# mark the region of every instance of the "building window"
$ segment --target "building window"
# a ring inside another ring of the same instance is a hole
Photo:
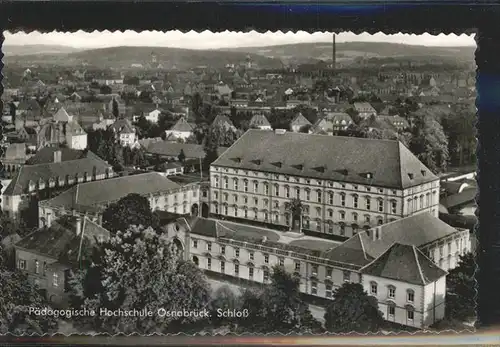
[[[391,203],[391,212],[392,214],[396,214],[397,212],[397,202],[394,200],[392,200]]]
[[[287,185],[287,187],[285,187],[285,194],[286,198],[290,198],[290,189]]]
[[[238,217],[238,208],[236,205],[234,208],[234,216],[237,217]]]
[[[193,248],[195,248],[195,250],[198,246],[198,240],[193,239],[193,243],[191,244],[193,244]]]
[[[354,208],[358,208],[358,197],[359,196],[355,195],[353,197],[353,206]]]
[[[407,312],[407,317],[408,321],[413,321],[414,317],[414,311],[412,309],[408,309]]]
[[[343,236],[345,235],[345,225],[341,223],[340,226],[340,235]]]
[[[19,258],[19,263],[18,265],[19,269],[24,270],[26,269],[26,260],[20,259]]]
[[[235,194],[233,196],[234,203],[237,203],[238,201],[238,196],[239,195]]]
[[[254,252],[249,252],[249,259],[252,261],[254,261]]]
[[[414,291],[412,290],[408,290],[407,293],[407,301],[410,302],[414,302]]]
[[[330,284],[326,284],[325,287],[325,294],[326,298],[332,298],[332,285]]]
[[[54,287],[58,287],[59,283],[58,282],[58,277],[59,277],[57,273],[53,273],[53,285]]]
[[[258,205],[258,198],[254,198],[254,205]]]
[[[268,282],[269,280],[269,271],[268,269],[264,269],[263,272],[263,279],[264,283]]]
[[[313,276],[317,276],[318,275],[318,271],[319,267],[318,265],[312,265],[312,274]]]
[[[312,282],[311,283],[311,294],[316,295],[317,295],[317,283],[318,282],[314,281]]]
[[[257,193],[258,191],[258,185],[259,185],[257,181],[254,181],[253,187],[254,189],[254,193]]]
[[[295,264],[295,271],[300,271],[301,266],[300,262],[296,261]]]
[[[326,271],[326,276],[327,278],[331,278],[332,276],[332,270],[333,272],[332,268],[327,268]]]
[[[371,201],[370,197],[366,197],[365,200],[366,205],[366,209],[369,210],[371,209]]]
[[[332,218],[333,216],[333,211],[334,210],[330,209],[328,211],[328,217]]]
[[[328,201],[330,205],[333,205],[334,203],[334,194],[333,192],[329,192],[328,195]]]
[[[207,242],[207,251],[211,252],[212,250],[212,243],[211,242]]]
[[[248,203],[248,197],[246,196],[243,197],[244,203],[246,206]]]
[[[207,258],[207,269],[209,269],[210,271],[212,263],[212,259],[211,258]]]
[[[252,279],[253,279],[254,275],[254,269],[253,267],[249,267],[249,278]]]
[[[225,273],[225,263],[226,262],[222,261],[220,263],[220,269],[221,273]]]
[[[354,212],[352,215],[353,217],[353,221],[357,222],[358,220],[358,214]]]
[[[219,210],[218,205],[216,202],[214,205],[214,210],[215,214],[219,214]]]
[[[39,274],[39,261],[37,260],[34,261],[35,265],[35,274]]]
[[[224,193],[224,201],[228,201],[228,193]]]
[[[342,220],[346,219],[345,218],[345,212],[344,211],[340,211],[339,213],[341,221]]]
[[[279,196],[279,185],[277,184],[274,185],[275,196]]]
[[[388,308],[388,314],[389,318],[393,319],[395,314],[395,306],[393,305],[389,305]]]
[[[377,223],[378,225],[382,225],[383,223],[383,219],[382,218],[378,218]]]
[[[279,266],[284,266],[284,258],[280,257],[279,260]]]
[[[383,212],[384,210],[383,201],[382,199],[378,199],[378,210],[379,212]]]
[[[373,295],[377,295],[377,290],[378,288],[377,283],[373,282],[371,282],[370,285],[370,293]]]
[[[248,180],[244,180],[244,191],[247,192],[248,192]]]
[[[439,251],[440,256],[443,256],[444,248],[443,246],[440,246]]]
[[[226,215],[230,214],[228,212],[228,205],[224,205],[224,214]]]
[[[238,264],[234,264],[234,272],[236,277],[240,276],[239,275],[239,266]]]
[[[430,204],[430,193],[427,193],[426,196],[426,206],[429,206]]]
[[[351,274],[350,271],[344,271],[343,274],[343,281],[346,282],[350,282],[351,278]]]
[[[215,177],[215,187],[218,188],[219,186],[219,177]]]
[[[395,297],[396,288],[392,286],[389,286],[388,289],[388,296],[389,298],[394,299]]]
[[[423,207],[424,196],[422,194],[419,198],[420,202],[420,205],[419,206],[421,210]]]
[[[322,202],[322,192],[319,190],[317,190],[317,202],[320,203]]]
[[[225,245],[221,245],[220,248],[221,254],[224,255],[225,255],[226,248]]]
[[[224,179],[224,188],[227,189],[228,189],[228,179],[226,176]]]
[[[341,193],[341,206],[345,206],[346,204],[346,198],[345,193]]]
[[[308,189],[306,189],[306,200],[309,201],[310,199],[310,190]]]
[[[269,195],[269,185],[266,183],[264,183],[264,187],[265,195]]]
[[[268,254],[264,254],[264,262],[265,264],[269,264],[269,255]]]
[[[298,186],[295,190],[296,198],[300,198],[300,189]]]
[[[274,208],[278,209],[279,207],[279,201],[274,201]]]

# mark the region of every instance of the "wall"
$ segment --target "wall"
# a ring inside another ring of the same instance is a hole
[[[444,318],[445,314],[445,306],[446,284],[446,275],[437,281],[429,284],[425,286],[424,293],[424,310],[423,325],[427,327]]]

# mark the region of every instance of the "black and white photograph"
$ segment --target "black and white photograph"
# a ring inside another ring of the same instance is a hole
[[[476,46],[473,35],[356,34],[349,32],[205,32],[155,31],[4,33],[3,64],[0,247],[0,334],[174,334],[293,334],[410,332],[474,329],[476,318],[476,171]]]

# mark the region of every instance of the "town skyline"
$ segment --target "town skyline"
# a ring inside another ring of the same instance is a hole
[[[91,33],[79,31],[75,33],[64,33],[60,32],[42,33],[36,32],[28,33],[20,32],[14,33],[4,32],[5,40],[4,45],[20,46],[25,45],[55,45],[69,47],[76,49],[94,49],[121,46],[139,47],[152,46],[191,49],[216,49],[262,47],[267,47],[292,44],[330,42],[333,32],[317,32],[312,34],[301,31],[296,33],[290,32],[272,32],[260,33],[253,31],[247,33],[226,31],[217,33],[206,31],[199,33],[192,31],[185,33],[178,31],[159,32],[155,31],[145,31],[138,33],[129,30],[124,32],[101,32],[95,31]],[[350,32],[336,33],[336,43],[355,42],[378,42],[433,47],[466,47],[475,46],[474,35],[433,35],[427,34],[419,35],[399,34],[387,35],[382,33],[370,34],[366,33],[356,34]]]

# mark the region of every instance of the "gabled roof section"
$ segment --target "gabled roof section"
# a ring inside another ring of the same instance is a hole
[[[189,123],[188,123],[184,117],[181,117],[172,127],[170,130],[171,131],[187,132],[191,132],[194,130],[193,126]]]
[[[296,126],[311,125],[311,124],[307,118],[306,118],[301,114],[303,113],[299,113],[293,120],[292,119],[291,126]]]
[[[271,126],[271,125],[265,115],[261,114],[255,114],[251,119],[249,124],[251,125],[249,126]]]
[[[414,245],[406,245],[395,243],[384,253],[368,265],[361,269],[361,273],[373,276],[390,279],[417,285],[426,285],[436,281],[447,274],[447,272],[438,267],[419,250]]]
[[[250,129],[211,165],[261,171],[322,179],[329,179],[337,181],[371,185],[395,189],[403,189],[439,179],[402,144],[398,141],[335,136],[325,136],[288,132],[281,134]],[[271,163],[282,162],[282,167],[277,167]],[[326,167],[323,172],[314,169],[319,167]],[[230,158],[242,158],[238,163]],[[259,164],[254,163],[256,159],[261,160]],[[301,169],[297,169],[297,165],[302,165]],[[365,174],[370,173],[370,178]]]

